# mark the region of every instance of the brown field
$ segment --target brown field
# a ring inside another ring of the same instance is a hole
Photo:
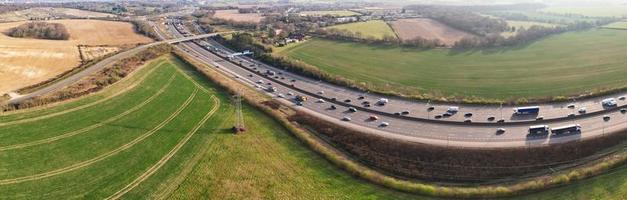
[[[103,46],[82,46],[78,49],[80,49],[81,53],[83,56],[83,61],[89,61],[98,58],[120,51],[121,47]]]
[[[20,88],[38,83],[49,79],[55,76],[80,65],[80,57],[78,45],[88,45],[95,46],[99,45],[116,46],[130,45],[138,43],[144,43],[151,42],[151,39],[135,33],[131,24],[123,22],[117,22],[94,20],[56,20],[51,22],[64,24],[70,33],[70,40],[65,41],[32,39],[12,38],[0,33],[0,84],[0,95]],[[26,22],[13,22],[11,23],[0,23],[0,32],[3,32],[10,28],[17,26]]]
[[[261,14],[255,13],[251,13],[241,14],[236,10],[219,10],[215,13],[214,17],[218,18],[223,19],[231,20],[239,22],[248,22],[259,23],[264,18]]]
[[[5,13],[0,15],[0,22],[24,21],[24,20],[48,18],[52,19],[61,18],[99,18],[116,17],[112,14],[95,12],[82,10],[66,8],[57,8],[43,7],[41,8],[32,8],[24,10]]]
[[[457,41],[464,37],[471,36],[471,34],[455,29],[433,20],[424,18],[417,18],[413,19],[401,19],[396,21],[390,22],[391,26],[398,35],[400,39],[404,40],[408,40],[413,39],[419,36],[428,39],[439,39],[447,45],[453,45]]]

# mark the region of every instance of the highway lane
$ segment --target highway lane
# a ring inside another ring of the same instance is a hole
[[[527,138],[528,125],[524,125],[512,123],[499,124],[491,126],[469,126],[465,124],[447,124],[422,122],[400,119],[398,117],[378,116],[380,120],[372,121],[367,120],[372,113],[359,111],[355,113],[346,112],[349,108],[336,103],[337,110],[328,109],[332,103],[317,103],[313,96],[296,91],[292,88],[277,83],[283,80],[290,82],[289,78],[281,79],[254,74],[250,71],[257,67],[257,71],[263,73],[265,68],[258,65],[251,66],[248,60],[243,60],[242,64],[248,68],[238,66],[208,51],[203,47],[192,42],[187,42],[179,46],[192,55],[211,65],[218,66],[220,70],[225,69],[237,79],[255,86],[260,90],[268,87],[267,83],[275,83],[271,86],[277,87],[277,91],[269,95],[275,96],[279,93],[286,95],[291,92],[295,95],[301,95],[310,96],[310,100],[305,102],[303,106],[295,106],[295,108],[306,111],[317,116],[338,124],[364,131],[391,137],[396,137],[411,141],[427,142],[435,144],[481,147],[503,147],[537,145],[543,145],[553,143],[560,143],[589,137],[593,137],[607,133],[627,128],[626,116],[617,112],[610,113],[612,120],[605,122],[598,116],[554,122],[546,124],[554,127],[571,124],[581,124],[583,128],[581,135],[538,137]],[[316,84],[325,84],[299,77],[294,85],[299,85],[307,81]],[[508,130],[503,134],[496,134],[496,127],[502,127]],[[347,116],[352,118],[351,122],[344,122],[340,119]],[[383,121],[391,123],[389,127],[383,127],[379,126]],[[284,101],[294,105],[294,100],[282,99]],[[223,56],[230,53],[225,50],[219,50],[219,54],[223,51]],[[262,80],[265,84],[250,84],[258,81]],[[284,76],[293,75],[283,71]],[[235,63],[239,63],[240,59],[235,59]],[[346,90],[338,89],[338,93]],[[206,43],[198,42],[204,46]],[[222,48],[217,45],[213,47]]]

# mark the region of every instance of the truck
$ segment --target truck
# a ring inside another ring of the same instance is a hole
[[[540,110],[540,107],[538,106],[530,106],[526,107],[522,107],[514,108],[514,114],[518,115],[533,114],[538,114]]]
[[[551,131],[552,134],[558,136],[556,135],[573,134],[577,134],[581,133],[581,125],[577,124],[573,124],[569,125],[555,128],[552,128]]]
[[[613,98],[608,98],[601,101],[601,102],[604,107],[612,107],[617,106],[617,101]]]
[[[529,129],[529,135],[537,136],[540,135],[548,135],[548,134],[550,130],[548,125],[538,125],[534,126],[531,126]]]

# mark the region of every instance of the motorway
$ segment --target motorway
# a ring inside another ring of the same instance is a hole
[[[104,59],[96,64],[92,65],[85,69],[68,77],[55,82],[35,91],[28,94],[23,94],[17,95],[9,100],[7,104],[16,104],[32,98],[48,94],[57,90],[63,88],[76,82],[80,80],[85,77],[95,73],[118,61],[132,56],[136,54],[153,46],[166,43],[172,44],[186,41],[199,39],[214,36],[217,34],[223,34],[221,33],[214,33],[208,34],[198,35],[190,37],[184,37],[156,42],[151,43],[138,46],[129,50],[125,51]]]
[[[512,115],[512,107],[434,104],[427,104],[399,98],[390,98],[390,102],[384,106],[373,105],[381,96],[364,93],[300,76],[269,66],[246,57],[227,58],[234,52],[210,40],[197,40],[177,44],[178,48],[239,81],[271,96],[295,108],[339,125],[378,135],[410,141],[440,145],[485,148],[521,147],[562,143],[595,137],[627,129],[627,115],[620,113],[618,109],[626,106],[625,102],[620,101],[618,108],[606,109],[599,104],[600,98],[587,99],[576,103],[577,107],[586,106],[589,113],[572,117],[560,117],[576,112],[576,109],[570,109],[564,104],[549,104],[540,106],[546,120],[536,122],[535,117],[525,118],[509,117],[503,124],[487,120],[488,116]],[[551,127],[565,126],[571,124],[579,124],[583,127],[580,134],[561,135],[529,136],[529,125],[547,125]],[[445,112],[449,106],[460,106],[460,113],[473,112],[472,123],[464,122],[465,118],[462,113],[443,119],[433,119],[433,114]],[[292,97],[297,95],[301,95],[310,98],[298,107]],[[182,36],[173,25],[169,25],[169,31],[176,37]],[[263,75],[268,70],[276,71],[277,75],[273,76]],[[361,105],[363,101],[373,102],[372,106],[367,108]],[[407,115],[395,115],[395,113],[406,110],[411,112]],[[267,92],[268,86],[276,87],[276,92]],[[501,134],[497,133],[496,128],[503,128],[507,131]],[[349,107],[357,108],[358,112],[348,112]],[[601,119],[603,115],[610,116],[610,120]],[[380,119],[368,120],[373,115]],[[352,121],[341,121],[348,116]],[[387,122],[389,126],[381,126],[382,122]],[[427,111],[431,105],[436,109]],[[350,98],[350,104],[343,101]],[[333,105],[338,109],[329,109]],[[365,99],[358,99],[361,95]],[[337,101],[331,99],[336,97]]]

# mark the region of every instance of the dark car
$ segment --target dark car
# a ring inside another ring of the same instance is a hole
[[[489,121],[494,121],[495,119],[495,117],[491,116],[486,119]]]
[[[344,100],[345,103],[350,103],[352,101],[349,99]]]

